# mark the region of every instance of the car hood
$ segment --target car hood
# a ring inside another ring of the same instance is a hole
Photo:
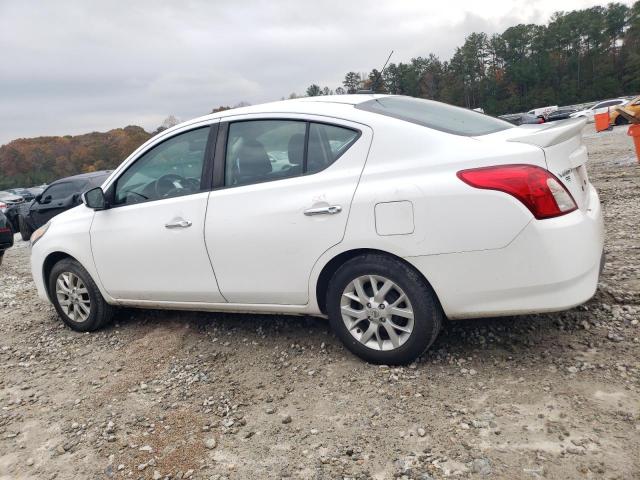
[[[3,195],[5,196],[0,196],[0,201],[7,202],[18,202],[24,199],[20,196],[14,195]]]

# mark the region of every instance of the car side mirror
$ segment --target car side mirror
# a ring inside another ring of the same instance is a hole
[[[46,197],[40,199],[39,203],[43,204],[47,204],[51,203],[52,197],[51,195],[47,195]]]
[[[42,199],[42,194],[39,194],[35,196],[34,199],[36,203],[40,203]]]
[[[82,194],[82,200],[86,206],[94,210],[103,210],[107,208],[107,203],[106,198],[103,191],[100,187],[96,187]]]

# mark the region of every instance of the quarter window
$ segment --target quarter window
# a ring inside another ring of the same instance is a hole
[[[205,127],[180,134],[169,139],[154,147],[138,158],[134,164],[116,181],[115,190],[115,201],[117,205],[129,204],[193,194],[201,191],[202,174],[206,147],[210,128]]]
[[[237,186],[288,178],[315,173],[329,166],[352,145],[359,136],[359,132],[351,129],[337,126],[296,120],[257,120],[231,123],[229,127],[225,163],[225,186]]]
[[[307,167],[306,173],[314,173],[324,169],[330,165],[355,142],[358,137],[358,132],[350,129],[325,124],[311,123],[309,130],[309,137]]]

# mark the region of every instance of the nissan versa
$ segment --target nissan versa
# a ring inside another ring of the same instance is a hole
[[[116,306],[221,311],[327,315],[336,334],[351,351],[370,362],[395,364],[411,362],[433,343],[444,320],[563,310],[585,302],[595,293],[602,262],[603,224],[599,197],[586,174],[587,152],[580,135],[585,119],[518,127],[486,115],[432,101],[385,95],[347,95],[306,98],[224,111],[178,125],[149,140],[121,164],[102,185],[83,194],[83,204],[61,214],[32,234],[32,271],[40,296],[51,301],[64,322],[77,331],[92,331],[109,322]]]

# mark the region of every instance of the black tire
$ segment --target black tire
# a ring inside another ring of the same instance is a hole
[[[629,123],[627,119],[621,115],[619,115],[616,117],[615,124],[617,126],[625,125]]]
[[[33,231],[26,221],[22,216],[18,216],[18,224],[21,237],[23,241],[29,241],[33,233]]]
[[[379,254],[365,254],[349,260],[338,269],[331,280],[327,292],[327,308],[331,325],[335,333],[351,352],[370,363],[391,365],[406,364],[412,362],[431,346],[439,333],[443,320],[443,314],[434,292],[417,271],[410,266],[395,258]],[[346,287],[357,278],[368,275],[384,277],[399,286],[408,298],[413,310],[413,328],[407,339],[400,346],[390,350],[383,350],[371,348],[363,344],[351,334],[343,320],[341,310],[341,301]]]
[[[94,331],[109,323],[114,315],[115,308],[107,303],[100,292],[97,286],[87,271],[75,259],[67,258],[56,263],[51,270],[48,281],[50,297],[55,308],[64,323],[74,330],[83,332]],[[80,278],[86,287],[90,302],[90,306],[88,318],[83,321],[76,321],[68,316],[64,311],[59,302],[58,296],[56,294],[56,283],[60,275],[69,272]]]
[[[0,250],[0,267],[2,264],[5,251],[4,250]]]

